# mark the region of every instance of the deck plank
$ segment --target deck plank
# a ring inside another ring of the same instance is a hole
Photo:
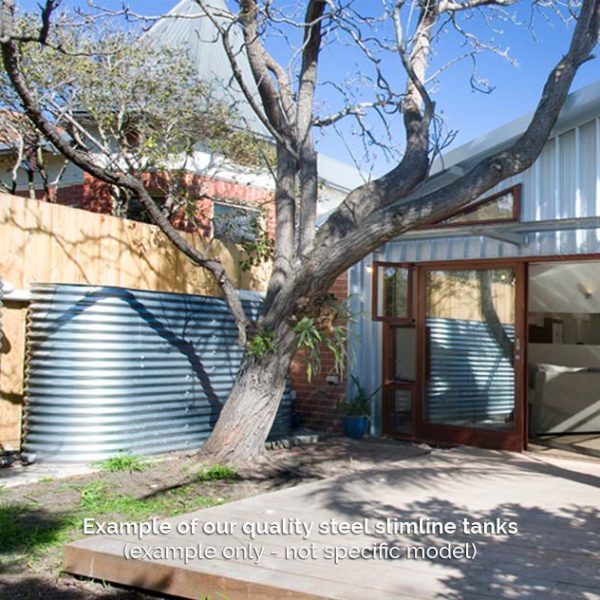
[[[268,599],[283,598],[306,600],[323,598],[362,599],[366,597],[389,598],[547,598],[600,598],[600,461],[566,460],[471,449],[443,450],[401,461],[384,461],[380,466],[358,472],[237,501],[169,519],[171,525],[196,518],[201,521],[254,522],[296,518],[316,524],[332,518],[345,521],[394,517],[410,522],[420,517],[443,521],[511,519],[518,523],[519,533],[511,536],[419,535],[384,536],[372,534],[341,536],[313,531],[307,541],[296,535],[272,536],[251,540],[240,532],[225,536],[180,536],[175,533],[145,538],[142,543],[129,536],[90,536],[65,546],[64,570],[71,573],[186,598]],[[322,556],[326,547],[363,547],[378,543],[439,547],[450,541],[459,544],[469,540],[477,545],[478,554],[474,561],[433,559],[429,560],[346,560],[336,565]],[[219,556],[225,547],[253,544],[264,549],[258,565],[247,559],[195,559],[186,564],[177,559],[128,560],[124,556],[125,545],[192,547],[199,543],[212,545]],[[317,559],[291,560],[285,558],[285,546],[314,544]]]

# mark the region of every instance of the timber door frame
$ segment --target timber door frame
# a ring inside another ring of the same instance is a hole
[[[487,448],[520,451],[525,449],[527,441],[526,381],[527,315],[526,307],[527,281],[527,266],[525,262],[512,260],[480,260],[478,261],[463,261],[439,262],[416,265],[416,286],[417,296],[416,325],[416,359],[417,375],[413,397],[413,434],[420,439],[452,444],[463,444]],[[502,432],[489,429],[480,429],[429,423],[425,420],[426,389],[428,364],[425,321],[427,292],[426,287],[426,276],[428,272],[438,270],[483,270],[496,268],[513,268],[515,275],[515,334],[514,363],[515,381],[514,392],[515,396],[513,426],[512,430]]]
[[[390,375],[390,368],[393,355],[393,331],[399,327],[416,327],[415,315],[416,311],[416,267],[415,263],[382,261],[374,261],[372,265],[373,272],[372,293],[372,311],[371,320],[382,322],[382,361],[381,372],[382,380],[381,399],[381,430],[383,434],[400,439],[415,439],[415,399],[418,392],[418,357],[415,344],[415,377],[414,381],[393,379]],[[407,313],[405,317],[383,317],[377,315],[379,280],[379,269],[386,267],[404,269],[408,270],[407,291]],[[391,426],[390,419],[393,413],[393,393],[398,389],[410,391],[411,397],[411,415],[409,432],[399,432]]]

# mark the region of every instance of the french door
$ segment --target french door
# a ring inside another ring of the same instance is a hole
[[[525,268],[523,264],[506,262],[470,263],[417,266],[401,265],[384,265],[376,279],[383,302],[379,302],[378,311],[382,312],[384,345],[383,352],[383,432],[389,434],[438,442],[470,444],[483,447],[522,450],[525,442],[524,409],[525,289]],[[384,289],[395,283],[396,296],[404,295],[403,306],[407,307],[401,316],[385,317],[386,298],[389,304],[390,292]],[[397,284],[398,277],[407,281],[401,290]]]

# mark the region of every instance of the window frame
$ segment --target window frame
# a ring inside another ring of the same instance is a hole
[[[513,200],[512,215],[509,217],[503,217],[492,219],[481,219],[465,222],[456,222],[452,223],[438,222],[422,226],[415,228],[421,230],[440,229],[475,226],[500,224],[520,221],[522,193],[522,184],[516,184],[484,198],[474,203],[460,209],[444,218],[448,219],[470,214],[476,211],[483,206],[509,194],[511,195]]]
[[[372,283],[371,314],[372,321],[383,322],[398,325],[410,325],[414,323],[414,264],[410,263],[403,263],[384,261],[374,261],[372,264]],[[395,317],[381,316],[377,315],[379,296],[378,292],[379,288],[379,269],[389,267],[400,269],[407,269],[408,273],[407,288],[407,313],[405,317]]]

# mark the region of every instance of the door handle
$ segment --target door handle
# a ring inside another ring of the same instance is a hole
[[[517,337],[514,342],[514,360],[516,361],[520,361],[521,359],[521,339]]]

